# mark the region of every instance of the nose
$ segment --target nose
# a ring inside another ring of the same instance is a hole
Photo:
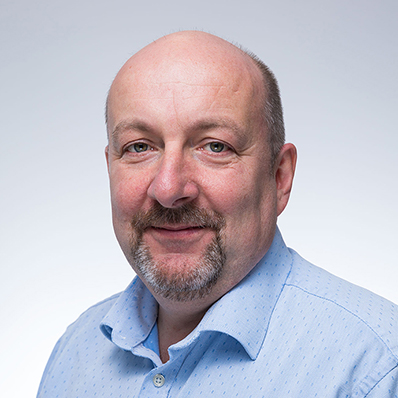
[[[182,153],[172,152],[174,153],[163,154],[163,155],[156,173],[147,191],[149,197],[159,202],[163,207],[170,208],[176,208],[192,201],[199,196],[199,187],[190,179],[190,162],[184,158],[184,154]]]

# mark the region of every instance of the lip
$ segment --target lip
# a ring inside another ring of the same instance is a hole
[[[176,231],[199,229],[201,229],[205,228],[199,225],[165,225],[160,227],[154,226],[150,228],[157,230]]]
[[[208,228],[196,225],[166,225],[159,227],[155,226],[149,227],[146,231],[147,234],[160,243],[172,242],[191,243],[201,240],[204,236],[204,235],[210,231]]]
[[[184,236],[186,236],[198,233],[203,230],[206,229],[200,226],[184,225],[172,225],[174,226],[151,227],[148,230],[156,235],[161,235],[169,237],[181,238]]]

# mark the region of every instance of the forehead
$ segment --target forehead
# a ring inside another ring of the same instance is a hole
[[[248,56],[234,46],[231,54],[231,48],[214,51],[208,51],[204,49],[193,50],[184,46],[170,49],[166,51],[162,48],[157,51],[144,49],[129,60],[120,71],[111,87],[108,103],[110,128],[124,119],[134,116],[138,113],[143,114],[147,113],[151,117],[161,113],[180,118],[195,116],[200,117],[206,117],[210,113],[218,112],[220,117],[248,118],[250,112],[250,118],[262,108],[263,98],[263,86],[261,73]]]

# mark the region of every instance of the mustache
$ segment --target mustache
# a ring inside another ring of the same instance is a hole
[[[156,201],[154,205],[150,210],[144,212],[142,211],[135,214],[132,219],[132,227],[140,234],[144,232],[147,228],[154,227],[162,227],[166,225],[172,225],[185,224],[203,228],[208,228],[219,231],[224,227],[225,223],[224,217],[216,211],[201,208],[191,203],[189,203],[177,208],[166,208]]]

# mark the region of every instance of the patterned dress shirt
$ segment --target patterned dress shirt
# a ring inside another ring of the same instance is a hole
[[[137,277],[125,291],[92,307],[70,326],[58,342],[46,367],[38,393],[38,398],[92,398],[215,397],[320,398],[339,397],[398,398],[398,306],[366,290],[344,281],[309,263],[292,250],[286,247],[278,229],[272,246],[257,266],[236,286],[211,307],[195,330],[184,339],[169,348],[170,361],[163,364],[159,358],[156,339],[157,302]]]

